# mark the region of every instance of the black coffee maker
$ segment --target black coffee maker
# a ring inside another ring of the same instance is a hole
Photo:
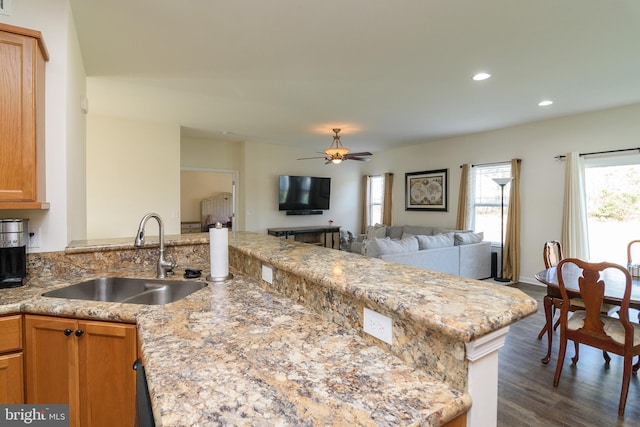
[[[28,240],[28,219],[0,219],[0,288],[9,288],[22,286],[27,275],[26,258],[26,248]]]

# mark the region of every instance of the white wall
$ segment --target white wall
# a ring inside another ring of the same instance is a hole
[[[50,209],[42,211],[30,210],[0,211],[0,218],[30,218],[29,227],[40,231],[40,248],[30,250],[34,252],[43,252],[63,249],[71,239],[84,237],[84,191],[83,187],[84,163],[84,120],[79,111],[79,98],[85,94],[85,75],[74,25],[69,5],[67,0],[20,0],[12,2],[12,16],[0,15],[0,22],[41,31],[51,59],[46,63],[45,102],[46,171],[46,201],[50,203]]]
[[[555,156],[572,151],[585,152],[638,147],[638,136],[640,132],[640,103],[631,106],[578,115],[497,130],[391,150],[376,154],[369,168],[379,170],[387,169],[395,173],[394,192],[394,224],[455,225],[457,208],[457,197],[460,179],[460,165],[464,163],[483,163],[509,160],[515,158],[522,158],[521,175],[521,281],[536,283],[534,274],[543,269],[541,252],[544,241],[559,238],[561,231],[564,176],[564,161],[555,160]],[[449,212],[417,212],[404,210],[404,173],[409,172],[449,168]]]
[[[87,238],[92,239],[119,237],[134,237],[140,220],[146,213],[153,212],[157,213],[162,217],[165,228],[165,234],[180,234],[180,129],[176,126],[143,122],[88,114],[87,126]],[[147,235],[157,235],[157,225],[150,224]]]

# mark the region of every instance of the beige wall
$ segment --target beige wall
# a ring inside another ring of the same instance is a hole
[[[180,234],[180,128],[175,126],[98,116],[89,114],[87,124],[87,239],[134,236],[141,218],[147,213],[152,212],[158,213],[163,219],[166,234]],[[157,224],[150,224],[148,234],[157,236]]]
[[[208,139],[188,137],[183,135],[181,138],[181,166],[193,169],[210,170],[240,170],[242,163],[243,143],[235,141],[224,141]]]
[[[245,207],[244,212],[247,231],[266,232],[267,228],[315,225],[327,225],[329,219],[333,219],[335,225],[354,232],[357,221],[360,189],[360,179],[364,162],[348,161],[339,165],[327,164],[321,159],[305,160],[295,160],[301,157],[308,157],[309,152],[295,148],[263,143],[246,143],[244,173]],[[283,212],[278,211],[278,175],[312,175],[332,178],[330,208],[321,215],[297,216],[288,216]]]
[[[81,108],[82,101],[86,99],[86,76],[71,10],[68,10],[69,25],[68,50],[68,69],[67,80],[68,84],[67,121],[67,141],[68,145],[66,174],[67,178],[67,241],[86,239],[87,228],[86,171],[86,114]]]
[[[457,206],[457,197],[460,180],[460,164],[465,163],[483,163],[509,160],[515,158],[522,158],[521,181],[521,281],[537,283],[533,275],[544,268],[541,253],[544,241],[561,237],[564,172],[564,161],[555,160],[555,156],[571,151],[586,152],[637,147],[640,133],[640,103],[631,106],[549,120],[487,132],[396,149],[376,154],[368,167],[372,170],[388,169],[396,174],[394,189],[394,224],[455,225]],[[417,212],[404,210],[404,174],[408,172],[449,168],[449,212]]]
[[[356,231],[358,198],[360,193],[360,178],[364,163],[352,161],[339,165],[326,165],[321,159],[300,161],[295,160],[300,157],[308,157],[308,151],[279,145],[250,142],[233,142],[190,138],[182,136],[181,165],[183,169],[202,169],[224,171],[237,171],[239,177],[236,183],[236,212],[237,216],[234,220],[234,229],[261,232],[266,233],[267,228],[291,226],[324,225],[331,219],[345,230]],[[278,175],[308,175],[332,177],[331,209],[321,215],[301,216],[288,216],[283,212],[278,212]]]
[[[522,159],[522,201],[521,280],[535,284],[534,274],[543,268],[540,252],[544,241],[560,237],[563,195],[564,162],[556,160],[555,156],[571,151],[596,151],[635,147],[640,130],[640,104],[626,107],[544,121],[456,138],[431,142],[374,153],[371,163],[347,162],[337,166],[314,160],[299,161],[294,159],[307,155],[296,148],[252,142],[240,143],[229,165],[217,163],[215,167],[238,168],[240,176],[239,197],[243,207],[237,213],[245,222],[243,230],[266,232],[266,228],[326,224],[330,218],[347,230],[356,231],[360,228],[359,218],[360,176],[365,173],[376,174],[392,171],[395,175],[393,195],[394,209],[394,224],[416,224],[452,226],[456,223],[457,197],[460,178],[460,164],[505,161],[516,157]],[[280,174],[332,176],[331,210],[317,216],[288,216],[277,210],[277,179]],[[447,212],[417,212],[404,210],[404,173],[443,168],[449,169],[449,207]],[[225,143],[202,140],[207,146],[206,151],[224,152]],[[183,159],[182,168],[193,166]],[[194,161],[205,157],[191,154]],[[235,162],[241,158],[240,166]]]

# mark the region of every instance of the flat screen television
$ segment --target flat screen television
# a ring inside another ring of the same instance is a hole
[[[302,213],[325,210],[330,209],[330,201],[331,179],[326,177],[298,176],[283,175],[279,177],[279,210]]]

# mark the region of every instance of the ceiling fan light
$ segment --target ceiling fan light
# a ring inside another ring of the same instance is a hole
[[[342,159],[340,158],[333,158],[331,161],[332,163],[337,164],[341,163],[342,161]]]
[[[343,147],[331,147],[324,150],[324,152],[328,155],[332,157],[342,157],[346,155],[349,151],[350,150]]]

